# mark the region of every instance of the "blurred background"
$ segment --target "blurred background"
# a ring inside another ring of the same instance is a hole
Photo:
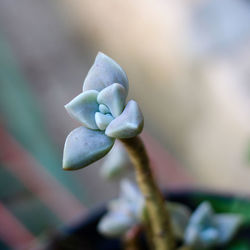
[[[1,0],[0,5],[0,225],[0,249],[16,249],[54,233],[56,229],[73,223],[84,217],[90,209],[98,206],[117,194],[119,184],[104,182],[99,173],[100,161],[90,167],[74,172],[63,172],[61,168],[62,151],[65,139],[68,133],[79,124],[69,117],[64,108],[65,104],[80,93],[83,81],[98,51],[102,51],[117,61],[127,73],[130,83],[130,91],[129,98],[137,99],[145,118],[145,128],[142,136],[147,146],[155,173],[161,187],[172,190],[194,188],[244,195],[250,195],[250,20],[250,0],[182,0],[135,1],[110,0],[104,1],[82,0]]]

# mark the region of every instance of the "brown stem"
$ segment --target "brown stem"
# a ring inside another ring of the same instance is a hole
[[[143,143],[140,137],[136,137],[127,139],[121,139],[125,146],[129,154],[133,164],[135,168],[137,181],[140,188],[144,196],[146,204],[146,208],[151,225],[152,228],[153,238],[152,240],[156,250],[171,250],[175,249],[175,244],[174,237],[172,231],[170,217],[166,209],[165,202],[163,197],[157,186],[152,174],[148,157]]]
[[[138,238],[140,234],[141,230],[141,227],[139,226],[135,226],[129,230],[125,235],[123,239],[124,246],[124,250],[140,250],[139,244],[139,240]]]
[[[148,214],[146,210],[146,208],[143,215],[143,222],[142,220],[143,227],[144,233],[145,231],[146,240],[148,247],[151,250],[155,250],[154,245],[152,239],[153,241],[153,235],[152,228],[150,223]]]

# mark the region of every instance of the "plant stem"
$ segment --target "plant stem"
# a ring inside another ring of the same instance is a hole
[[[148,213],[145,208],[145,212],[144,210],[142,221],[143,229],[145,233],[147,244],[149,249],[151,250],[155,250],[154,247],[153,240],[152,242],[153,236],[152,229],[149,219]]]
[[[125,146],[130,156],[132,162],[135,168],[137,181],[143,195],[144,195],[146,208],[151,226],[152,227],[153,239],[152,240],[156,250],[171,250],[175,249],[175,242],[172,230],[171,225],[170,217],[166,209],[165,202],[163,197],[160,191],[157,186],[151,171],[148,155],[147,154],[143,143],[140,137],[139,136],[127,139],[121,139]]]
[[[134,226],[136,227],[132,227],[125,235],[123,239],[124,246],[124,250],[140,250],[139,241],[138,237],[139,237],[141,230],[140,226]]]

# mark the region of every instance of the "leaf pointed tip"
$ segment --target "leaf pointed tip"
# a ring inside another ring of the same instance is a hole
[[[67,111],[69,107],[69,103],[68,103],[64,105],[64,107]]]
[[[96,58],[99,56],[108,56],[105,54],[101,51],[100,50],[97,54]]]
[[[106,135],[115,138],[130,138],[134,137],[140,133],[141,133],[142,129],[143,129],[144,121],[143,116],[140,109],[138,105],[135,101],[131,100],[130,100],[123,111],[121,115],[120,115],[112,121],[111,122],[106,129],[105,132]]]
[[[72,171],[73,169],[69,167],[65,166],[64,166],[61,168],[65,171]]]
[[[66,160],[67,155],[64,153],[63,157],[62,168],[63,171],[72,171],[76,169],[70,164],[69,163],[67,159]]]
[[[126,74],[119,64],[113,60],[113,59],[102,52],[98,52],[94,63],[88,73],[84,81],[83,86],[83,92],[87,90],[94,89],[100,91],[111,84],[117,82],[124,86],[124,87],[128,92],[128,80]]]

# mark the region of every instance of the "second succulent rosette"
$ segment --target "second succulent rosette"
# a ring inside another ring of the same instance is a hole
[[[143,116],[137,103],[133,99],[126,103],[126,99],[128,94],[128,80],[126,74],[120,66],[112,59],[106,55],[99,52],[92,67],[91,67],[83,84],[83,92],[77,96],[70,102],[65,107],[69,114],[83,125],[73,130],[66,139],[63,157],[63,168],[66,170],[74,170],[84,167],[106,155],[112,147],[116,138],[121,139],[136,137],[142,131],[143,125]]]

